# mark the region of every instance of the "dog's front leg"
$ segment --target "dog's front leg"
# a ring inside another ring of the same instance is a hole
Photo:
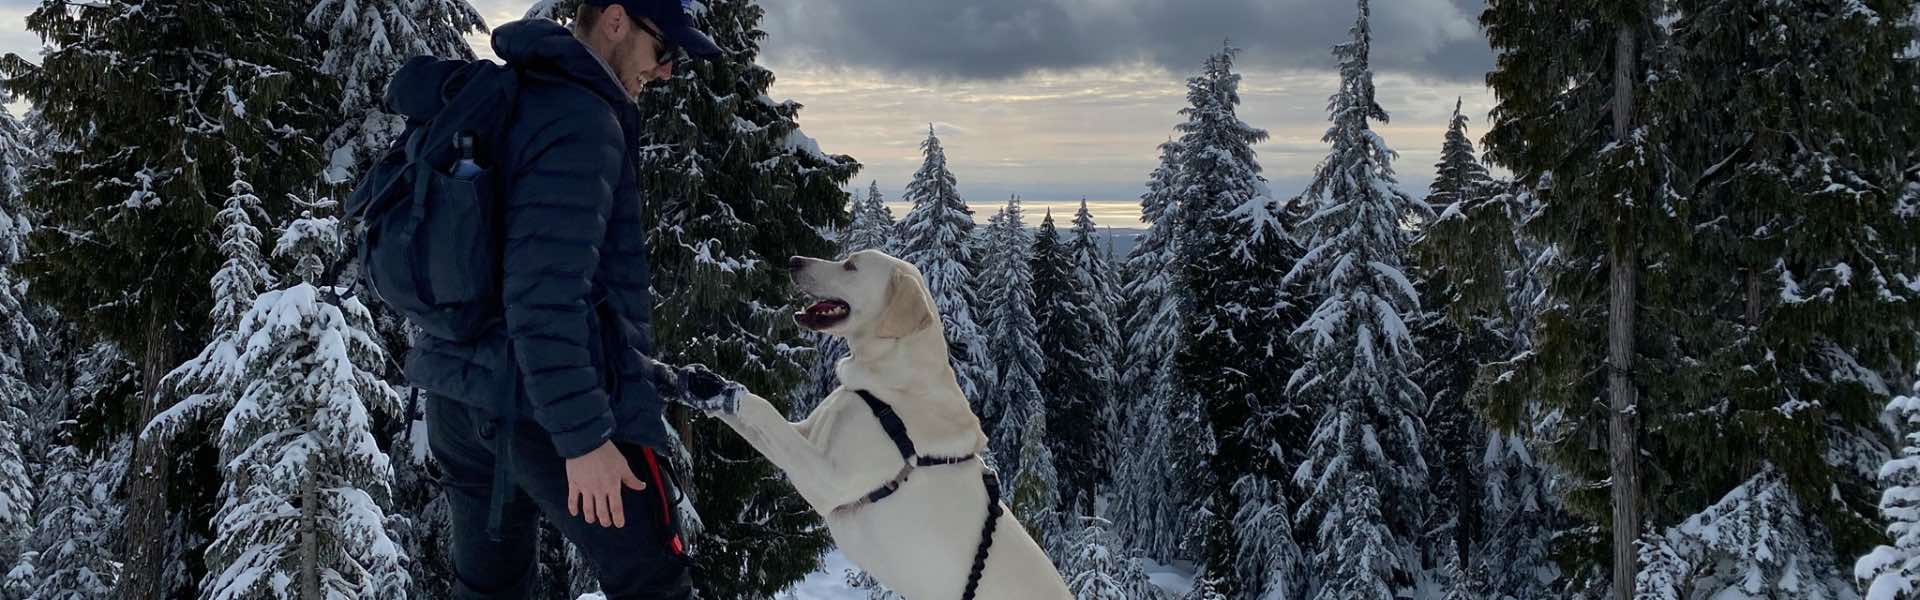
[[[752,446],[786,474],[802,497],[823,514],[840,505],[840,498],[845,496],[846,477],[826,453],[812,443],[769,402],[759,396],[748,393],[743,395],[737,409],[731,413],[714,414],[742,436]]]

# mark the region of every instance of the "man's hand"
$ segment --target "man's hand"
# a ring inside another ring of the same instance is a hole
[[[621,496],[623,487],[643,492],[648,485],[633,474],[625,457],[612,442],[608,441],[590,453],[565,461],[568,483],[568,510],[571,515],[584,517],[590,523],[607,527],[624,527],[625,519]]]

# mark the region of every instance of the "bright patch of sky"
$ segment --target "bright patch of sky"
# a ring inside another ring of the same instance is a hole
[[[856,180],[858,190],[875,180],[900,216],[899,194],[920,162],[918,146],[931,123],[941,135],[962,192],[982,221],[1012,194],[1019,194],[1030,212],[1070,213],[1084,197],[1103,226],[1137,226],[1137,198],[1157,158],[1156,146],[1172,136],[1185,100],[1184,79],[1229,35],[1244,49],[1241,118],[1272,133],[1272,140],[1255,148],[1275,194],[1286,196],[1301,190],[1327,147],[1319,140],[1327,125],[1325,103],[1338,81],[1326,48],[1345,37],[1352,3],[1316,0],[987,0],[960,14],[956,31],[1013,32],[984,44],[979,35],[939,32],[919,37],[918,48],[894,32],[866,42],[900,46],[899,55],[875,56],[877,49],[845,41],[850,28],[868,28],[877,11],[910,19],[944,10],[949,0],[765,0],[769,33],[760,61],[779,75],[771,96],[802,102],[801,125],[828,152],[852,155],[867,166]],[[1402,156],[1395,164],[1403,190],[1419,197],[1430,181],[1454,98],[1463,97],[1477,138],[1494,99],[1478,77],[1491,62],[1471,18],[1480,0],[1411,0],[1375,6],[1378,98],[1394,120],[1377,128]],[[39,3],[33,0],[0,0],[0,50],[37,59],[39,39],[24,29],[24,17]],[[531,0],[472,0],[493,27],[521,17]],[[485,34],[470,37],[481,56],[490,56]],[[980,8],[1007,7],[1018,15],[981,14]],[[926,23],[899,23],[899,30],[920,31]],[[949,42],[962,63],[939,52]],[[1036,30],[1033,23],[1055,24],[1059,31]]]

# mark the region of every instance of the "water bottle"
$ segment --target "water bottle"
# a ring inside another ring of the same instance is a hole
[[[460,156],[452,170],[452,175],[457,178],[468,179],[478,175],[482,170],[475,160],[475,142],[471,133],[462,132],[454,139],[454,145]]]

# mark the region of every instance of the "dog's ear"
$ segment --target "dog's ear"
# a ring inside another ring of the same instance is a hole
[[[895,267],[887,287],[886,302],[878,318],[876,336],[883,338],[902,338],[930,326],[935,315],[930,295],[906,269]]]

